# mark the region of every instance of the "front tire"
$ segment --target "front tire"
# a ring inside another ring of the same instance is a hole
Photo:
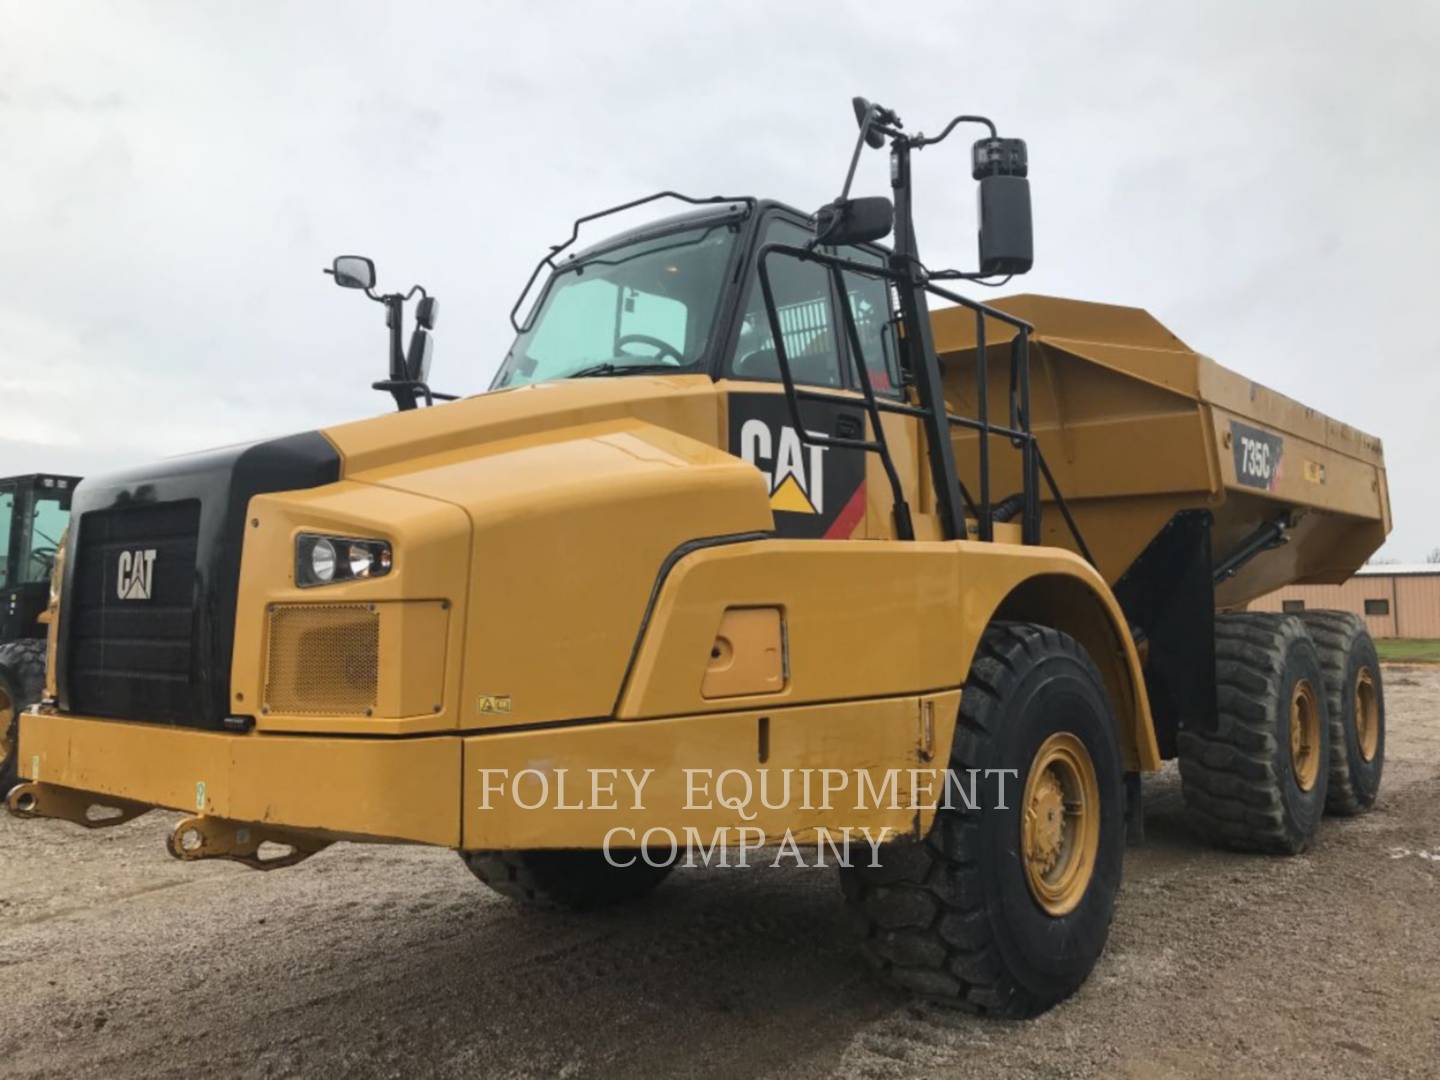
[[[1012,1017],[1033,1016],[1069,996],[1085,981],[1105,947],[1121,880],[1124,832],[1123,776],[1114,715],[1100,676],[1087,652],[1068,635],[1038,625],[998,622],[985,631],[962,696],[950,764],[968,793],[970,770],[981,769],[977,807],[941,805],[925,841],[882,847],[878,866],[852,866],[841,870],[842,888],[863,936],[862,952],[889,980],[905,988],[985,1014]],[[1012,770],[1010,778],[982,770]]]
[[[461,852],[462,858],[472,873],[492,890],[509,899],[532,906],[580,911],[593,910],[639,899],[655,889],[668,876],[672,865],[653,866],[637,851],[611,851],[615,858],[630,865],[615,865],[599,850],[538,849],[522,851],[485,851]]]
[[[0,644],[0,800],[18,781],[18,723],[20,713],[40,700],[44,690],[47,647],[45,639],[24,639]]]

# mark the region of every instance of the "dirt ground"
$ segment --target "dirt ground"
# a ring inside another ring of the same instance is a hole
[[[31,1077],[274,1076],[832,1076],[878,1078],[923,1075],[1086,1077],[1440,1075],[1440,667],[1387,667],[1388,747],[1385,783],[1377,810],[1357,820],[1328,819],[1312,853],[1288,860],[1207,851],[1186,828],[1173,769],[1146,785],[1148,845],[1129,851],[1120,906],[1106,955],[1075,999],[1034,1021],[1002,1024],[915,1003],[874,983],[847,943],[834,871],[760,868],[680,871],[646,902],[587,917],[527,912],[488,893],[449,851],[339,845],[294,868],[261,875],[229,862],[183,866],[165,855],[160,814],[96,833],[55,822],[0,822],[0,1074]]]

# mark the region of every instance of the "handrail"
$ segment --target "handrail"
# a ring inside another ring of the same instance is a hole
[[[1031,323],[925,281],[924,289],[976,314],[977,417],[969,418],[942,411],[946,427],[978,432],[978,502],[956,477],[960,498],[975,516],[980,541],[993,541],[995,507],[992,501],[990,438],[1002,437],[1021,453],[1022,491],[1022,544],[1039,545],[1041,536],[1039,483],[1043,479],[1083,557],[1094,566],[1095,560],[1031,430],[1029,351]],[[852,403],[854,398],[795,386],[770,274],[769,259],[777,254],[826,267],[838,297],[847,295],[841,274],[846,271],[899,284],[906,278],[896,270],[788,244],[767,243],[757,253],[757,271],[790,419],[801,441],[810,445],[847,448],[878,454],[891,487],[897,538],[914,539],[912,518],[879,416],[883,412],[925,418],[931,413],[913,404],[878,400],[869,375],[851,305],[839,302],[846,340],[875,438],[863,439],[809,432],[801,418],[800,401]],[[989,412],[987,317],[1017,330],[1009,351],[1009,394],[1007,424],[992,422]]]

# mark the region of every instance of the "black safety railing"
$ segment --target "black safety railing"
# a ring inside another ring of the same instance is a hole
[[[973,313],[976,321],[975,372],[977,391],[977,416],[968,417],[952,414],[939,402],[933,407],[944,414],[941,430],[956,428],[977,432],[977,492],[973,495],[957,476],[960,497],[975,520],[979,540],[993,541],[997,509],[991,482],[991,438],[1000,436],[1021,455],[1020,519],[1022,543],[1039,544],[1041,536],[1040,482],[1042,477],[1082,556],[1094,564],[1089,549],[1031,431],[1029,344],[1033,326],[1024,320],[925,281],[924,290]],[[924,407],[876,397],[864,355],[851,303],[839,304],[844,332],[870,421],[871,439],[822,434],[809,430],[801,417],[801,401],[853,404],[853,399],[831,392],[797,387],[791,370],[784,327],[771,280],[769,262],[773,256],[789,257],[827,267],[838,297],[847,295],[843,277],[846,272],[904,287],[912,285],[899,271],[801,247],[771,242],[758,255],[758,274],[790,417],[801,441],[814,445],[853,449],[878,454],[892,491],[896,535],[903,540],[915,538],[911,512],[887,442],[881,412],[924,418],[930,415]],[[1008,415],[1005,423],[997,423],[990,417],[989,364],[985,320],[992,319],[1016,330],[1009,349]],[[1001,501],[1008,521],[1013,496]]]

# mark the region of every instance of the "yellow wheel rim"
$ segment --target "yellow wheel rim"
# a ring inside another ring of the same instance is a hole
[[[15,716],[13,703],[6,689],[0,688],[0,763],[8,761],[13,751],[10,739],[11,726]],[[0,792],[0,799],[4,796],[5,792]]]
[[[1098,781],[1090,755],[1078,737],[1065,731],[1050,735],[1039,748],[1029,768],[1022,804],[1022,855],[1028,887],[1036,901],[1048,914],[1059,917],[1075,909],[1086,893],[1097,859],[1100,835],[1100,801]]]
[[[1373,672],[1368,668],[1361,668],[1357,675],[1355,690],[1354,713],[1357,744],[1361,758],[1366,762],[1372,761],[1378,750],[1381,724],[1380,720],[1379,703]]]
[[[1307,792],[1314,788],[1320,772],[1322,737],[1319,704],[1316,692],[1309,680],[1301,679],[1293,687],[1290,711],[1290,748],[1294,775],[1301,790]]]

